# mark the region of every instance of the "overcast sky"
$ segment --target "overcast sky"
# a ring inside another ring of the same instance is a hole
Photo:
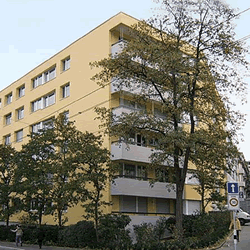
[[[6,0],[1,0],[0,31],[1,29],[0,44],[0,65],[1,71],[0,90],[4,88],[50,57],[94,28],[117,13],[122,11],[138,19],[147,19],[152,15],[152,11],[157,5],[151,0],[128,0],[124,1],[110,0]],[[240,149],[244,154],[246,159],[250,161],[250,102],[246,105],[237,107],[243,112],[247,114],[247,123],[243,131],[244,135],[244,142],[240,142]],[[250,34],[250,11],[246,11],[235,22],[237,25],[236,30],[238,39]],[[228,4],[234,8],[239,8],[239,12],[244,10],[250,7],[250,2],[245,0],[225,0]],[[246,41],[250,46],[250,39]],[[246,80],[250,83],[250,79]]]

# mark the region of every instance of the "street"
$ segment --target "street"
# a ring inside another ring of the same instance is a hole
[[[244,225],[246,226],[242,226],[242,230],[240,234],[240,242],[237,242],[236,249],[239,250],[249,250],[250,248],[250,223],[248,223]],[[232,237],[219,249],[224,250],[234,250],[235,248],[233,238],[233,234]]]

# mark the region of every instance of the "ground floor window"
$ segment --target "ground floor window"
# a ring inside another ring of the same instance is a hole
[[[168,199],[160,198],[156,198],[156,212],[159,213],[170,213],[170,200]]]
[[[147,213],[148,209],[147,208],[147,197],[126,196],[120,196],[120,211],[122,212],[126,212],[143,213]]]

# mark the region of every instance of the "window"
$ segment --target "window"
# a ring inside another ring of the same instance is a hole
[[[127,107],[127,108],[139,110],[144,111],[146,110],[146,106],[145,104],[141,104],[134,101],[129,100],[121,98],[120,101],[121,106]]]
[[[65,121],[64,124],[66,125],[68,123],[69,119],[69,111],[66,111],[63,113]]]
[[[40,109],[46,108],[47,107],[55,103],[55,92],[51,93],[32,102],[31,104],[31,108],[32,112],[34,112]]]
[[[147,198],[145,197],[126,196],[125,196],[120,196],[120,202],[121,212],[125,212],[142,213],[147,213]]]
[[[54,65],[54,67],[43,73],[39,75],[35,78],[33,80],[33,88],[35,88],[55,78],[56,76],[56,68]]]
[[[170,200],[162,198],[156,198],[156,212],[159,213],[170,213]]]
[[[161,109],[157,108],[154,108],[154,115],[160,118],[161,118],[165,119],[166,117],[166,113],[164,113]]]
[[[0,100],[0,109],[2,105],[2,103],[1,98]]]
[[[34,79],[33,80],[33,88],[39,87],[38,86],[43,84],[43,79],[42,81],[43,77],[42,74],[38,76]]]
[[[134,144],[138,146],[146,146],[146,141],[145,136],[144,138],[141,134],[133,133],[133,131],[130,135],[129,142],[130,143]]]
[[[18,96],[19,98],[25,95],[25,85],[24,85],[19,88],[18,89]]]
[[[66,59],[62,61],[62,70],[65,71],[69,69],[70,67],[70,57],[66,58]]]
[[[147,172],[145,167],[140,165],[136,165],[130,164],[121,163],[120,176],[127,178],[136,178],[146,180],[147,178]]]
[[[30,210],[32,211],[37,210],[37,201],[34,199],[32,199],[30,203]]]
[[[53,120],[51,119],[49,119],[42,122],[42,128],[46,130],[46,129],[50,129],[54,127]]]
[[[23,139],[23,129],[22,129],[16,132],[16,142],[21,142]]]
[[[69,96],[70,94],[70,84],[69,83],[65,85],[62,87],[62,98],[65,98]]]
[[[9,134],[4,137],[4,141],[5,145],[7,145],[11,144],[11,135]]]
[[[11,120],[12,114],[10,113],[6,115],[5,118],[5,125],[7,125],[11,124]]]
[[[7,95],[6,96],[6,103],[7,105],[11,103],[12,101],[12,93],[11,93]]]
[[[40,131],[38,130],[47,129],[53,128],[54,124],[53,126],[53,121],[52,119],[48,119],[48,120],[43,121],[32,125],[31,128],[31,129],[33,133],[37,133]]]
[[[149,141],[149,145],[153,146],[157,146],[158,144],[158,139],[156,138],[151,138]]]
[[[156,178],[158,182],[164,182],[171,183],[175,183],[176,181],[174,173],[174,169],[172,168],[162,168],[164,167],[156,169]]]
[[[22,108],[17,109],[17,120],[23,119],[24,117],[24,107],[20,107]]]
[[[55,78],[56,76],[56,68],[55,67],[51,69],[44,73],[44,81],[45,83]]]
[[[38,133],[40,129],[41,131],[42,127],[42,123],[40,122],[41,123],[37,123],[33,125],[32,126],[32,132],[34,133]]]
[[[52,93],[48,95],[43,97],[44,101],[44,108],[45,108],[55,103],[55,92]]]
[[[42,98],[41,98],[33,102],[32,103],[32,112],[34,112],[40,109],[42,109]]]

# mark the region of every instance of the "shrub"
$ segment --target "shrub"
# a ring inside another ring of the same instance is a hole
[[[15,229],[15,227],[6,227],[5,225],[1,225],[0,228],[0,240],[7,241],[15,241],[15,233],[11,232],[10,228],[11,229]]]
[[[133,226],[135,235],[136,237],[136,242],[134,246],[135,249],[151,249],[153,244],[154,244],[157,242],[157,238],[155,233],[154,230],[154,226],[150,223],[141,223],[143,224]]]
[[[120,250],[127,249],[133,244],[129,235],[130,231],[124,228],[129,224],[131,220],[129,216],[125,215],[118,215],[108,214],[106,215],[105,215],[100,218],[99,231],[99,246],[102,248],[107,248],[111,250],[117,249],[118,246]]]
[[[59,231],[58,237],[58,241],[61,246],[74,247],[87,247],[85,246],[91,247],[95,247],[96,245],[96,240],[94,224],[92,221],[79,221],[77,224],[68,226],[63,229]]]

